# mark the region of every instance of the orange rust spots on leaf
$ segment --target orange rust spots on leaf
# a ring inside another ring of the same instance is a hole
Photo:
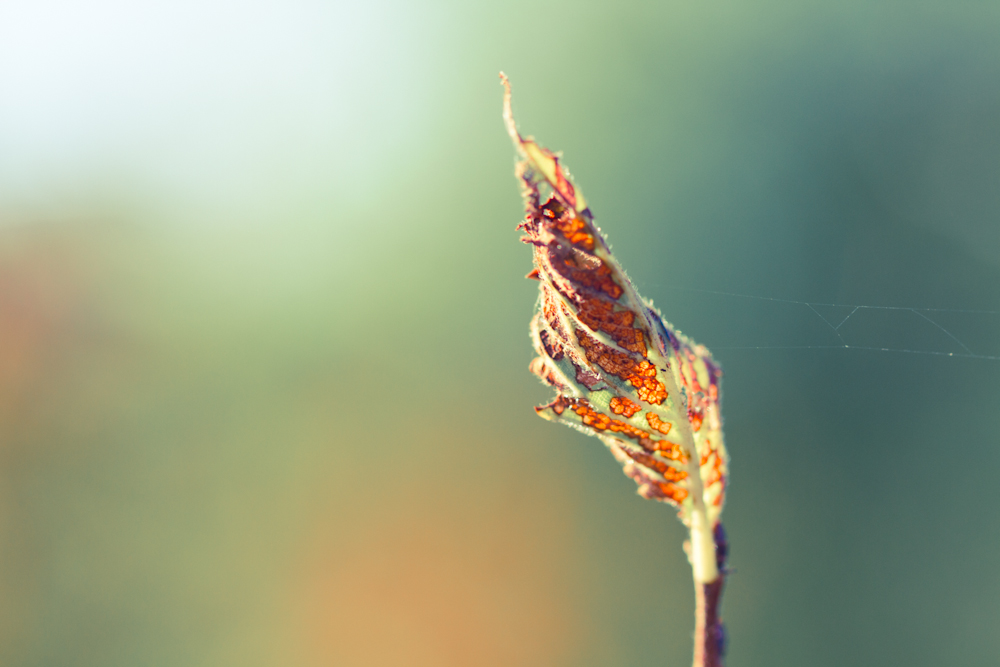
[[[528,273],[525,277],[528,279],[541,280],[540,273],[538,268],[534,268],[533,270]]]
[[[713,451],[714,456],[715,458],[710,472],[705,482],[706,486],[709,486],[718,482],[723,481],[722,460],[719,456],[718,453]]]
[[[541,209],[542,215],[549,220],[551,225],[556,229],[572,244],[590,251],[594,249],[595,241],[594,236],[586,231],[588,227],[587,222],[582,218],[569,212],[556,199],[550,199]]]
[[[553,197],[535,212],[529,210],[528,218],[521,226],[527,233],[526,241],[537,246],[536,262],[546,262],[576,286],[586,287],[606,294],[617,300],[625,291],[613,278],[613,269],[600,258],[592,254],[596,241],[587,221]],[[568,243],[561,243],[560,238]]]
[[[581,218],[577,217],[565,224],[557,227],[572,244],[577,245],[589,251],[593,250],[595,243],[593,235],[583,231],[587,227],[586,222]]]
[[[652,412],[647,412],[646,418],[651,428],[665,435],[669,433],[672,425],[667,422],[663,422],[658,415]]]
[[[610,335],[618,345],[625,349],[647,357],[647,349],[643,333],[639,328],[634,328],[635,314],[629,310],[615,311],[613,304],[602,299],[594,298],[585,298],[578,304],[578,316],[580,321],[595,331],[602,331]]]
[[[599,431],[608,431],[621,434],[633,439],[640,440],[649,439],[649,434],[623,421],[614,419],[594,409],[582,399],[575,401],[573,409],[576,414],[581,417],[584,424]]]
[[[686,463],[688,458],[684,451],[683,447],[677,443],[670,442],[665,440],[660,440],[653,443],[653,448],[658,451],[661,456],[670,460]]]
[[[660,482],[656,485],[662,493],[668,498],[679,504],[683,502],[688,497],[688,491],[669,482]]]
[[[617,415],[623,415],[627,418],[631,418],[635,413],[641,410],[640,406],[639,406],[627,398],[617,396],[611,399],[609,406],[612,412]]]
[[[563,399],[568,407],[581,417],[583,424],[600,432],[605,432],[619,434],[638,441],[640,445],[647,449],[653,449],[655,445],[651,438],[651,434],[623,421],[614,419],[594,409],[586,399],[577,399]]]
[[[635,314],[630,310],[615,310],[614,305],[602,299],[585,299],[580,302],[578,309],[578,316],[582,322],[595,331],[602,331],[610,336],[617,343],[630,352],[646,356],[646,339],[641,330],[631,326],[635,321]]]
[[[675,468],[651,455],[622,448],[628,457],[640,464],[659,473],[668,481],[680,481],[688,477],[688,472]]]
[[[703,415],[699,412],[695,412],[691,411],[689,414],[689,420],[691,424],[693,431],[697,432],[701,429],[703,422]]]
[[[618,299],[624,291],[614,280],[612,270],[602,259],[577,251],[563,259],[563,267],[559,268],[560,272],[575,284],[605,293],[614,299]]]
[[[656,367],[646,360],[636,361],[631,355],[617,351],[599,342],[580,329],[576,329],[575,334],[590,363],[595,363],[606,372],[616,376],[630,384],[635,388],[640,399],[650,404],[659,405],[668,397],[663,383],[656,379]]]
[[[713,468],[706,482],[706,485],[711,485],[717,482],[721,484],[722,488],[720,492],[713,501],[713,504],[717,506],[721,506],[725,496],[726,480],[723,474],[722,467],[722,460],[716,454],[716,459],[713,465]]]

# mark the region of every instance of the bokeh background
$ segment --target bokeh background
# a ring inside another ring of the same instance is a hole
[[[733,473],[726,517],[735,569],[724,599],[732,666],[994,666],[1000,661],[1000,411],[1000,360],[799,347],[839,345],[836,334],[804,305],[731,296],[741,294],[810,302],[1000,311],[1000,5],[995,2],[406,2],[9,0],[0,4],[0,664],[15,666],[589,667],[690,664],[693,598],[681,527],[668,507],[641,500],[600,442],[538,419],[530,408],[550,395],[529,373],[530,253],[514,231],[522,210],[500,113],[499,69],[512,76],[519,125],[565,156],[630,275],[681,329],[712,348],[726,369],[724,412]],[[852,345],[961,353],[949,337],[908,310],[857,312],[840,331]],[[934,318],[978,355],[1000,356],[1000,314],[940,311]]]

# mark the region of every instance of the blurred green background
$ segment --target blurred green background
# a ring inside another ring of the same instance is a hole
[[[501,124],[499,69],[510,74],[520,128],[565,156],[629,274],[673,323],[714,350],[726,370],[724,412],[733,473],[726,517],[735,569],[724,600],[732,666],[995,665],[1000,661],[1000,485],[1000,361],[913,354],[788,347],[838,345],[837,336],[805,306],[692,291],[698,289],[818,302],[1000,311],[1000,4],[995,2],[327,3],[301,1],[128,3],[13,0],[0,4],[0,664],[18,666],[588,667],[690,664],[693,598],[680,527],[669,508],[642,500],[598,441],[537,419],[530,408],[550,395],[527,371],[535,283],[523,280],[531,258],[514,229],[522,214],[509,141]],[[908,310],[858,311],[840,331],[853,345],[960,352],[953,340]],[[1000,355],[1000,314],[941,312],[934,318],[979,355]]]

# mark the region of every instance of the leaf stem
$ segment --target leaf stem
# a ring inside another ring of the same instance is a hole
[[[717,523],[713,532],[716,560],[718,567],[718,575],[713,581],[705,582],[695,580],[695,626],[693,667],[723,667],[723,657],[726,646],[725,630],[719,616],[719,609],[727,570],[725,566],[728,550],[728,545],[722,523]]]

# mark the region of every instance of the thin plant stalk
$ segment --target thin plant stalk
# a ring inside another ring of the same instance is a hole
[[[693,667],[722,667],[726,643],[725,629],[720,617],[719,612],[726,574],[726,562],[728,545],[722,524],[718,523],[713,533],[714,550],[717,561],[717,577],[711,582],[700,582],[695,578],[695,622]]]

